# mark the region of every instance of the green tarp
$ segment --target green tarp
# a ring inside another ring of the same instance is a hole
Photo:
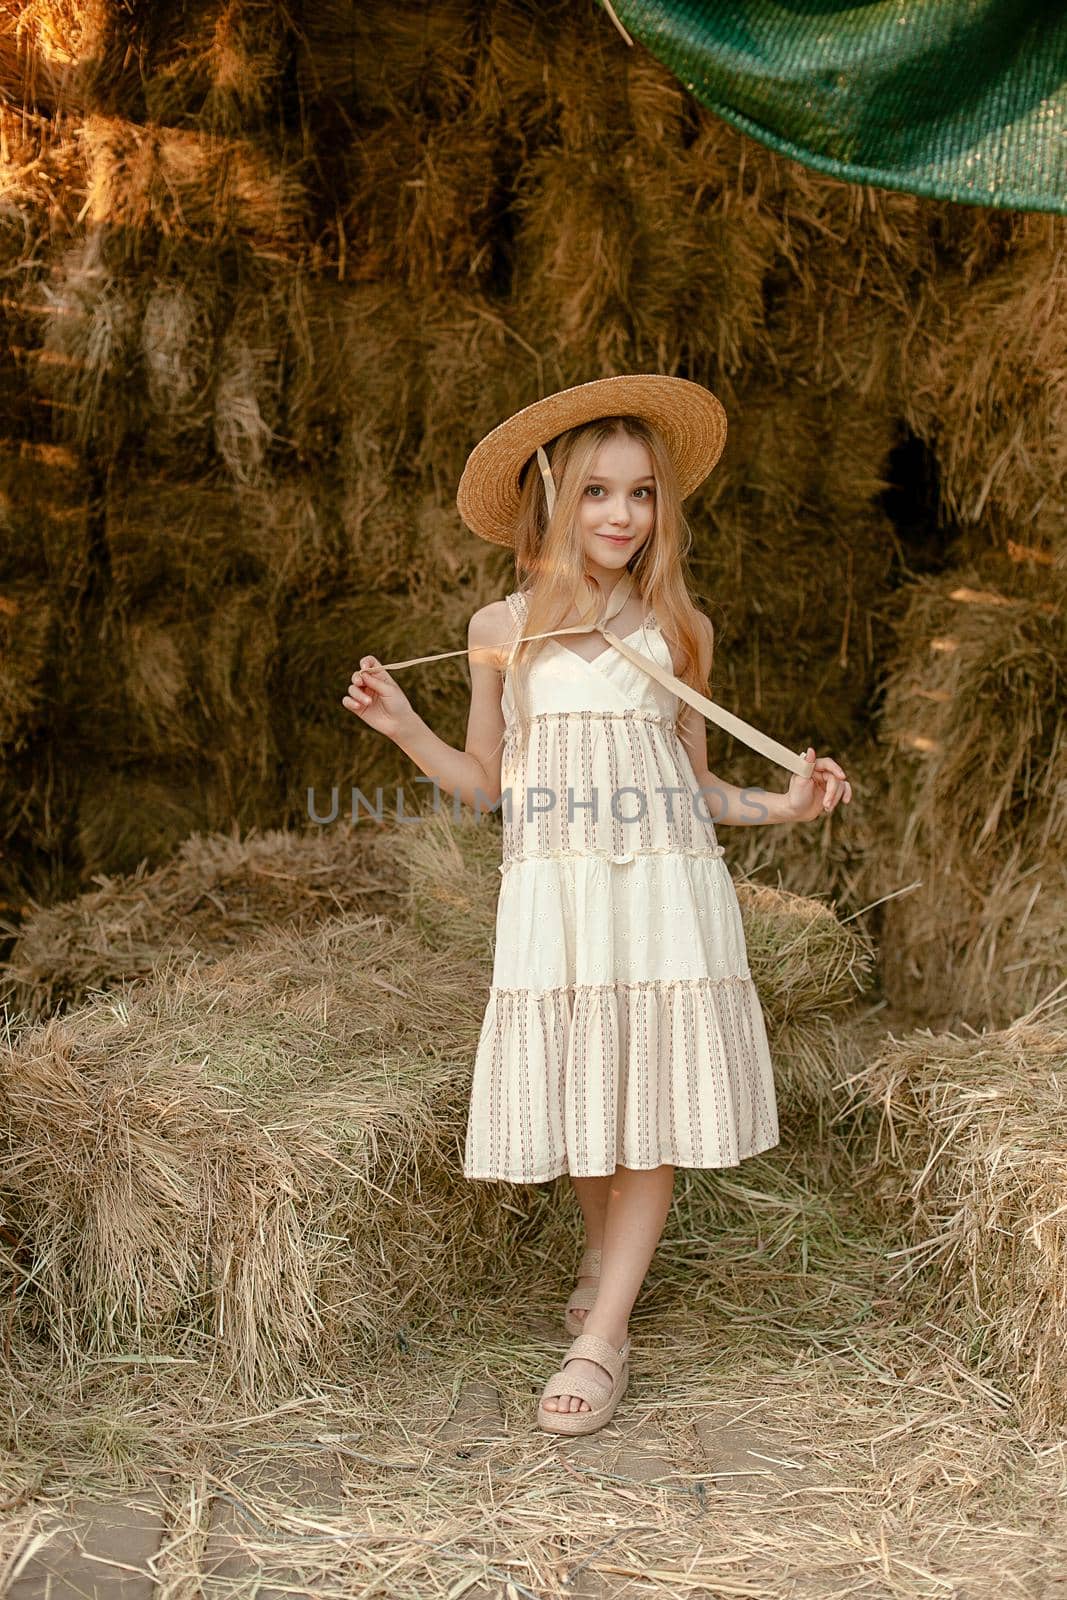
[[[964,203],[1067,213],[1067,4],[1026,0],[735,0],[700,5],[692,0],[612,0],[612,8],[624,27],[679,78],[696,98],[722,119],[786,156],[840,178]]]

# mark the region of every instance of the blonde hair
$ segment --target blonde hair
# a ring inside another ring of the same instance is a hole
[[[515,561],[519,588],[528,600],[522,634],[538,634],[564,626],[572,607],[592,624],[602,605],[597,583],[586,571],[578,508],[599,447],[618,433],[641,441],[649,451],[655,479],[654,518],[648,538],[627,564],[647,610],[653,609],[666,637],[681,650],[682,664],[678,678],[710,696],[710,683],[699,680],[700,622],[686,579],[687,558],[693,536],[682,512],[682,501],[673,461],[656,426],[639,417],[620,415],[601,418],[566,431],[545,446],[556,487],[556,507],[549,517],[546,490],[535,456],[524,467],[515,543]],[[512,656],[510,670],[521,742],[524,747],[529,736],[528,677],[530,664],[551,641],[539,639],[519,644]]]

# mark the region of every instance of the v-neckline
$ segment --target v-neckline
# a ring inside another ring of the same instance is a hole
[[[567,654],[574,657],[588,666],[593,666],[602,660],[604,656],[612,652],[614,648],[611,644],[606,642],[603,648],[595,658],[586,658],[556,638],[547,641],[556,646]],[[648,625],[647,619],[627,634],[619,637],[628,642],[635,634],[644,632]]]

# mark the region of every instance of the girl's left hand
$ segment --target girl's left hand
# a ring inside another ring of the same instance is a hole
[[[796,774],[792,775],[785,797],[787,819],[793,821],[811,821],[830,813],[842,798],[846,804],[851,802],[852,794],[851,785],[841,767],[831,757],[818,757],[815,762],[811,777],[806,778]],[[814,749],[810,747],[804,752],[805,760],[814,757]]]

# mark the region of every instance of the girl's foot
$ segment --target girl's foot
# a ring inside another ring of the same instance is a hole
[[[574,1358],[562,1370],[567,1374],[581,1374],[588,1377],[602,1389],[605,1399],[612,1386],[612,1376],[596,1362],[583,1358]],[[562,1394],[547,1397],[542,1403],[546,1411],[561,1411],[565,1412],[586,1411],[592,1409],[587,1401],[581,1396]],[[608,1340],[617,1349],[621,1349],[627,1337],[627,1327],[610,1329],[586,1325],[582,1332],[595,1333]]]

